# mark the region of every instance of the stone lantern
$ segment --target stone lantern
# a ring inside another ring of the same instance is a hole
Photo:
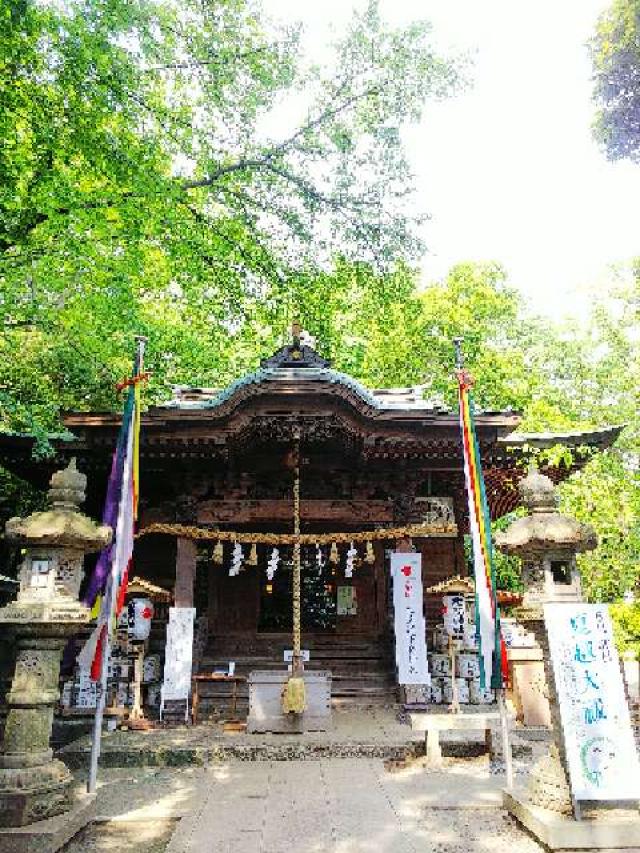
[[[576,554],[593,549],[597,546],[597,538],[593,528],[557,511],[558,499],[555,487],[551,480],[533,467],[519,486],[522,503],[530,514],[513,522],[505,532],[496,534],[496,546],[504,553],[520,557],[522,561],[522,579],[524,584],[523,611],[531,611],[532,615],[542,611],[543,603],[554,602],[582,601],[582,595],[580,578],[576,563]]]
[[[597,537],[592,527],[558,512],[558,496],[553,482],[533,467],[519,485],[522,502],[529,514],[515,521],[503,532],[495,535],[495,546],[505,554],[521,557],[522,563],[522,578],[525,587],[522,606],[516,613],[519,622],[534,635],[544,669],[544,686],[548,697],[552,735],[552,744],[549,755],[536,764],[531,773],[528,799],[531,804],[564,814],[573,812],[562,738],[560,719],[543,610],[544,603],[582,601],[580,575],[576,565],[576,554],[594,549],[597,544]]]
[[[76,470],[75,458],[65,470],[56,472],[51,479],[49,494],[50,508],[27,517],[10,519],[6,525],[6,539],[22,550],[18,598],[0,610],[0,630],[9,631],[16,641],[16,666],[11,688],[7,698],[8,712],[3,745],[0,750],[0,827],[21,827],[61,814],[72,807],[71,774],[62,762],[54,759],[49,745],[55,705],[59,698],[59,676],[61,656],[68,639],[90,620],[90,612],[78,599],[85,554],[102,549],[111,540],[111,528],[97,524],[77,510],[85,498],[86,477]]]

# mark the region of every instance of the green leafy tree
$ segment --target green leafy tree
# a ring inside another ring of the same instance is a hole
[[[594,86],[594,99],[597,109],[594,127],[596,138],[601,142],[608,157],[613,160],[626,159],[640,162],[640,0],[615,0],[600,18],[591,45]]]
[[[114,406],[113,381],[127,370],[126,357],[134,331],[150,335],[149,364],[154,374],[150,395],[165,395],[161,382],[183,379],[187,368],[196,380],[227,379],[252,362],[256,339],[274,340],[281,329],[283,310],[293,311],[292,278],[328,262],[334,253],[366,260],[382,271],[396,259],[415,257],[420,249],[415,227],[420,219],[408,214],[411,179],[401,143],[400,126],[420,118],[427,98],[447,95],[456,84],[457,69],[432,51],[428,26],[419,22],[397,30],[384,25],[373,2],[351,24],[335,47],[332,67],[310,67],[298,49],[298,30],[270,23],[253,0],[161,0],[69,0],[65,3],[18,1],[0,10],[0,128],[5,142],[0,157],[0,287],[4,332],[1,355],[11,363],[1,374],[4,426],[35,431],[55,427],[59,406]]]

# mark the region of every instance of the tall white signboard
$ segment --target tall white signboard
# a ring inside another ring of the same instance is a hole
[[[161,702],[160,713],[162,717],[166,700],[188,700],[191,687],[194,622],[196,612],[195,608],[174,608],[169,609],[169,619],[167,630],[163,684],[161,690]]]
[[[572,791],[575,800],[623,800],[640,798],[640,769],[621,674],[618,656],[614,645],[612,627],[607,604],[550,603],[544,609]]]
[[[425,634],[426,630],[423,606],[423,596],[421,574],[421,555],[416,553],[391,553],[391,569],[393,588],[396,648],[396,663],[399,684],[430,684],[430,679],[427,662],[427,654]]]

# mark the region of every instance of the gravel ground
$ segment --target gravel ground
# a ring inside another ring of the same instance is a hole
[[[83,830],[70,842],[63,849],[63,853],[136,853],[141,850],[147,853],[163,853],[175,828],[176,821],[158,820],[152,822],[118,823],[110,822],[93,824]]]

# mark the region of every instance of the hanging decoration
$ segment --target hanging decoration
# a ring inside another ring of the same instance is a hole
[[[240,572],[243,562],[243,553],[241,544],[239,542],[235,542],[232,554],[232,562],[229,571],[229,576],[232,577],[237,576]]]
[[[215,541],[219,543],[241,541],[245,544],[259,544],[275,546],[293,545],[298,541],[303,545],[336,545],[336,555],[338,544],[363,543],[370,541],[390,541],[409,537],[422,538],[445,536],[449,537],[457,535],[457,524],[438,524],[424,523],[400,527],[386,528],[357,532],[336,532],[323,534],[311,533],[302,533],[297,536],[292,533],[256,533],[227,530],[223,531],[187,525],[163,523],[158,522],[149,525],[135,535],[137,539],[150,534],[177,536],[183,538],[202,541]]]
[[[353,572],[356,560],[358,556],[357,550],[354,546],[353,542],[351,542],[346,554],[345,578],[351,579],[353,576]]]
[[[461,341],[456,339],[456,361],[459,390],[459,413],[462,438],[465,479],[468,502],[470,535],[472,546],[475,586],[476,614],[476,632],[480,648],[480,684],[482,688],[503,689],[506,682],[508,669],[505,643],[500,630],[500,615],[496,597],[495,568],[491,532],[491,522],[475,425],[474,401],[471,391],[473,380],[463,367],[460,345]]]
[[[375,555],[372,543],[369,539],[366,543],[366,551],[364,559],[364,562],[371,565],[375,563]]]
[[[218,541],[214,547],[212,557],[213,563],[217,565],[222,565],[224,556],[223,545],[222,541]]]
[[[255,542],[251,546],[250,553],[248,558],[245,562],[245,565],[253,567],[257,566],[258,561],[257,558],[257,547]]]
[[[316,544],[316,559],[317,573],[320,577],[322,575],[326,562],[321,546],[318,544]]]
[[[279,552],[278,548],[273,548],[269,559],[267,565],[267,578],[269,582],[271,582],[277,569],[279,560]]]
[[[337,564],[339,560],[339,556],[338,551],[337,544],[334,540],[331,544],[329,558],[329,562],[333,564]]]

